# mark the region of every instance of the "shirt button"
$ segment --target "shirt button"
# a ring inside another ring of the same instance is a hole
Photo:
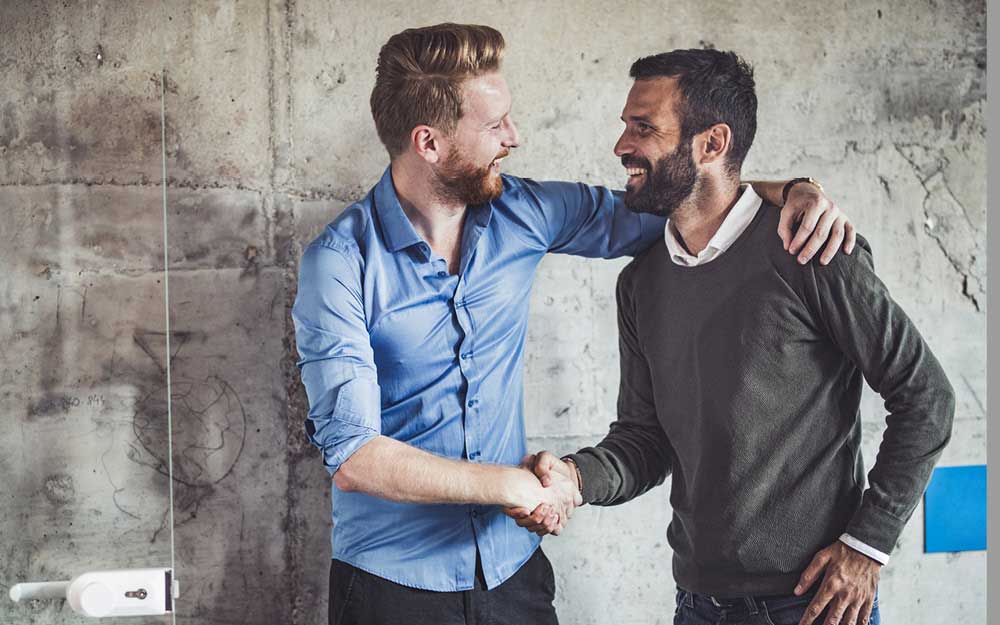
[[[466,352],[461,355],[462,360],[463,359],[468,359],[472,356],[472,352]]]
[[[468,406],[470,407],[474,407],[478,404],[478,400],[476,399],[470,399],[468,402]]]
[[[480,456],[480,452],[476,451],[474,451],[469,454],[469,458],[472,460],[477,460]]]
[[[448,275],[446,271],[439,271],[437,275],[442,278],[447,276]]]
[[[473,518],[478,517],[479,514],[477,510],[473,509],[471,512],[471,515]]]

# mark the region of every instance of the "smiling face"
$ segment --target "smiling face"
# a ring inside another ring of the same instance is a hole
[[[681,121],[677,113],[680,94],[676,78],[661,77],[635,81],[629,93],[622,117],[626,127],[615,146],[615,154],[620,157],[627,174],[625,203],[633,211],[668,216],[685,200],[691,196],[698,179],[698,170],[692,157],[692,138],[682,139]]]
[[[445,156],[436,171],[438,192],[444,197],[460,201],[470,205],[482,204],[498,197],[502,193],[501,162],[520,141],[518,131],[510,116],[512,101],[506,82],[500,73],[492,72],[465,80],[463,86],[462,115],[452,133],[444,138]]]

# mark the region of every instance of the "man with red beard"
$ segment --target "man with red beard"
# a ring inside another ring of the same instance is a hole
[[[618,290],[621,383],[617,418],[603,441],[560,460],[547,451],[526,459],[541,479],[575,480],[585,503],[616,506],[639,496],[671,476],[672,519],[667,529],[677,587],[675,625],[722,623],[789,625],[878,623],[877,585],[880,572],[928,482],[934,464],[950,437],[955,397],[944,372],[920,334],[874,273],[870,247],[860,237],[858,253],[838,256],[828,265],[795,263],[771,235],[779,220],[771,203],[740,182],[740,168],[755,136],[757,102],[752,69],[734,54],[712,50],[678,50],[636,60],[629,73],[634,80],[622,116],[626,126],[615,148],[630,177],[624,203],[638,214],[669,217],[661,240],[634,259],[619,275]],[[887,427],[866,487],[861,444],[860,398],[865,380],[885,399]],[[527,529],[545,534],[541,512],[509,511]]]
[[[380,52],[371,107],[377,131],[391,158],[382,179],[363,200],[348,207],[304,252],[293,313],[302,379],[309,398],[308,433],[332,476],[332,562],[330,580],[329,623],[374,625],[394,623],[445,625],[480,622],[541,625],[555,623],[553,574],[535,536],[520,529],[500,508],[516,506],[538,511],[546,528],[557,532],[581,499],[572,480],[556,475],[545,488],[530,471],[517,467],[525,452],[521,381],[530,289],[537,266],[547,252],[606,258],[637,254],[663,235],[663,217],[633,213],[623,206],[622,193],[577,183],[540,182],[500,174],[501,162],[521,140],[510,114],[511,98],[499,67],[504,45],[500,32],[488,27],[444,24],[402,32],[390,38]],[[805,260],[826,244],[824,259],[835,255],[847,232],[847,252],[854,243],[848,224],[812,184],[795,185],[782,216],[784,240]],[[787,229],[802,212],[805,230],[792,242]],[[760,185],[763,194],[780,201],[782,183]]]

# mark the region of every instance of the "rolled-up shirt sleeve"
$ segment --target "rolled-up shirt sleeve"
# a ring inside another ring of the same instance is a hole
[[[331,475],[359,448],[381,433],[380,393],[361,292],[362,260],[357,251],[317,241],[308,246],[301,260],[297,294],[292,313],[302,381],[308,397],[309,407],[305,428],[310,441],[321,450],[325,466]]]
[[[661,217],[633,212],[624,205],[623,192],[581,183],[552,181],[540,182],[522,178],[523,192],[536,208],[537,226],[546,237],[549,252],[591,257],[612,258],[624,256],[633,256],[645,250],[656,240],[662,240],[666,220]]]

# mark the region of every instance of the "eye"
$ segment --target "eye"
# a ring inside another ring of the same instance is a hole
[[[655,129],[650,125],[643,122],[638,122],[637,126],[639,135],[643,136],[647,135]]]
[[[500,129],[502,125],[502,120],[501,122],[497,122],[495,125],[491,126],[491,129],[494,130],[498,130]]]

